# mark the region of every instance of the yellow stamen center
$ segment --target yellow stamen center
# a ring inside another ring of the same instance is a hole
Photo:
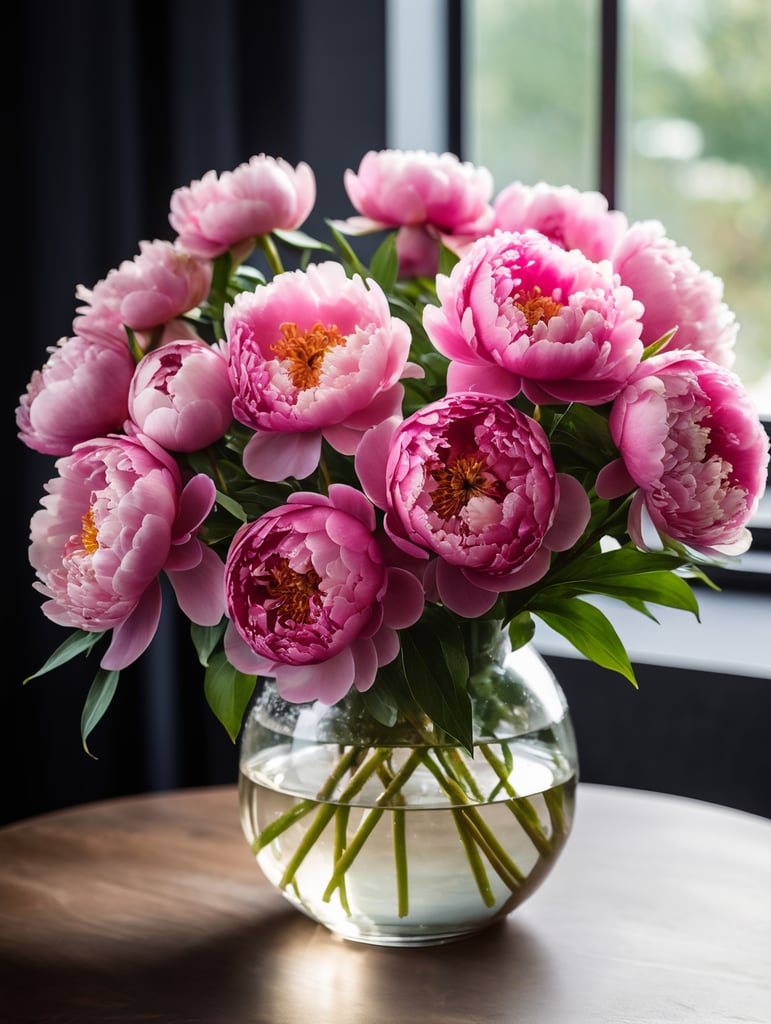
[[[94,512],[91,506],[81,520],[82,524],[81,541],[83,550],[86,554],[93,555],[98,549],[98,544],[97,531],[94,520]]]
[[[282,618],[289,619],[298,624],[307,623],[311,617],[311,602],[319,596],[319,585],[322,580],[312,567],[302,574],[291,568],[286,558],[279,558],[270,568],[271,579],[266,584],[267,593],[279,602],[278,610]]]
[[[437,481],[437,486],[432,493],[432,510],[445,521],[458,515],[473,497],[484,496],[494,496],[497,492],[496,481],[489,478],[484,471],[485,462],[478,455],[460,456],[452,465],[440,467],[431,471],[432,478]]]
[[[295,323],[283,323],[280,328],[282,337],[271,346],[278,358],[288,363],[287,369],[293,385],[299,390],[306,390],[317,385],[320,378],[324,358],[329,349],[346,344],[346,339],[335,325],[326,326],[318,321],[310,330],[301,331]]]
[[[561,311],[562,305],[552,297],[543,295],[540,288],[536,285],[530,292],[523,294],[518,292],[514,297],[514,304],[524,315],[530,328],[540,321],[547,322]]]

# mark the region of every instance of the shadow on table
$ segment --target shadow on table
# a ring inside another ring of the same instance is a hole
[[[366,1021],[445,1023],[508,1020],[518,997],[539,989],[544,1008],[569,1007],[569,993],[562,991],[549,951],[536,936],[511,917],[470,938],[443,945],[416,949],[386,948],[343,941],[288,908],[253,923],[213,932],[205,941],[185,944],[183,937],[177,950],[108,944],[86,961],[81,952],[63,949],[56,960],[31,962],[8,954],[0,961],[0,986],[5,1024],[47,1021],[53,1024],[130,1021],[278,1024],[361,1024]]]

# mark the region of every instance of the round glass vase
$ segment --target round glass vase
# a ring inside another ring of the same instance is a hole
[[[388,728],[369,715],[361,694],[353,690],[335,706],[283,701],[271,679],[263,681],[249,708],[239,741],[239,796],[242,828],[264,875],[299,910],[345,939],[390,946],[430,945],[460,939],[502,918],[523,902],[547,876],[564,847],[572,826],[577,767],[575,738],[566,700],[551,670],[530,644],[512,652],[506,631],[474,629],[468,689],[473,709],[474,735],[473,751],[439,739],[430,724],[403,716]]]

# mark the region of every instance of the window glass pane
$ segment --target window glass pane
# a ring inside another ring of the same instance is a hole
[[[542,180],[555,185],[569,184],[580,189],[596,188],[599,51],[599,0],[538,0],[466,0],[463,10],[464,41],[463,57],[466,79],[464,86],[464,157],[490,168],[498,191],[516,178],[530,185]]]
[[[764,0],[626,0],[622,68],[626,68],[623,164],[625,186],[619,203],[633,219],[659,219],[676,242],[689,248],[696,262],[724,279],[724,298],[740,322],[735,367],[765,416],[771,413],[771,133],[768,129],[771,106],[771,16]]]

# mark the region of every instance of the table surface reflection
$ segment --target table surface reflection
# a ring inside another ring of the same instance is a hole
[[[404,1022],[554,1024],[771,1022],[771,820],[686,799],[581,783],[574,830],[564,854],[540,889],[506,920],[467,940],[421,949],[386,949],[340,940],[295,911],[263,880],[239,829],[236,787],[218,787],[119,799],[58,812],[0,828],[0,1019],[4,1022],[181,1022],[283,1024],[398,1024]]]

